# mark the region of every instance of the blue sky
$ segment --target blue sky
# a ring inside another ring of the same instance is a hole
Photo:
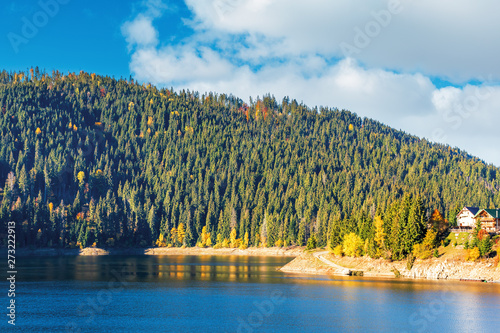
[[[456,146],[500,167],[499,133],[496,124],[500,123],[500,67],[497,63],[500,50],[497,35],[500,28],[496,15],[500,9],[498,1],[446,0],[385,0],[364,1],[360,0],[150,0],[128,1],[27,0],[22,2],[3,1],[0,5],[0,60],[5,70],[24,70],[35,65],[49,72],[55,69],[65,72],[87,71],[119,78],[132,76],[140,81],[180,89],[232,93],[244,99],[270,93],[280,99],[287,95],[312,107],[318,105],[348,109],[360,115],[376,119],[396,128],[431,140]]]

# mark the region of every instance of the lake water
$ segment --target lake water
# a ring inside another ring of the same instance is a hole
[[[299,276],[275,271],[291,258],[220,256],[102,256],[98,257],[75,257],[17,258],[16,304],[17,308],[16,331],[27,332],[381,332],[500,332],[500,284],[415,280],[375,279],[351,277]],[[5,317],[0,328],[9,326]]]

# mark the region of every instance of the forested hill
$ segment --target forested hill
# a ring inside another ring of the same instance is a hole
[[[356,232],[364,239],[374,238],[373,219],[377,214],[385,218],[387,235],[392,227],[386,216],[393,203],[406,199],[409,205],[421,199],[428,214],[437,207],[451,222],[459,208],[465,205],[487,207],[500,205],[500,174],[498,169],[449,146],[433,144],[350,112],[333,109],[313,109],[289,99],[278,101],[269,96],[255,100],[248,105],[234,96],[175,91],[86,73],[64,75],[55,71],[51,76],[32,69],[26,73],[0,73],[0,185],[3,194],[0,215],[3,225],[12,220],[17,222],[16,236],[20,246],[49,246],[66,247],[78,245],[116,246],[187,245],[227,242],[239,237],[249,245],[304,244],[313,234],[321,245],[338,243],[346,232]]]

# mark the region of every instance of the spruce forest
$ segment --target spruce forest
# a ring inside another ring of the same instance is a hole
[[[131,79],[118,79],[81,72],[65,74],[56,71],[49,74],[33,68],[25,72],[0,72],[0,185],[1,191],[0,220],[4,234],[8,220],[17,222],[16,238],[19,247],[89,247],[213,246],[217,247],[305,245],[308,241],[317,246],[336,246],[353,233],[368,244],[384,244],[396,259],[406,256],[414,244],[424,240],[428,216],[437,208],[452,225],[458,211],[465,205],[485,207],[500,207],[500,173],[498,169],[456,148],[430,142],[344,110],[308,107],[288,98],[278,101],[270,94],[248,102],[231,95],[172,90],[138,83]]]

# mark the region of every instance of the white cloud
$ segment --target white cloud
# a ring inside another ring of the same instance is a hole
[[[472,78],[485,78],[500,79],[500,68],[495,65],[496,55],[500,53],[500,44],[495,42],[500,26],[497,14],[500,10],[500,2],[491,0],[479,2],[470,0],[457,1],[453,0],[436,1],[432,0],[377,0],[368,2],[361,0],[312,0],[308,1],[298,0],[185,0],[186,3],[196,16],[192,24],[194,28],[234,34],[264,35],[270,38],[280,39],[281,43],[265,44],[270,53],[286,55],[298,55],[306,53],[313,53],[335,57],[344,56],[340,47],[343,42],[353,45],[358,34],[356,28],[363,32],[370,28],[372,23],[378,24],[381,30],[375,37],[369,38],[369,47],[363,48],[356,58],[368,66],[386,68],[412,72],[419,71],[427,75],[443,76],[458,81],[468,80]],[[382,12],[389,13],[388,25],[383,22]],[[392,13],[388,10],[394,7],[391,3],[400,3]]]
[[[133,20],[125,22],[121,27],[121,31],[127,42],[129,51],[136,47],[140,48],[157,46],[158,42],[158,31],[154,28],[152,23],[154,19],[160,17],[168,7],[160,0],[142,0],[141,6],[145,8],[144,12],[137,15]]]
[[[468,85],[461,89],[448,87],[437,90],[433,93],[432,100],[435,107],[439,115],[432,124],[431,128],[439,133],[435,139],[463,149],[490,162],[493,162],[500,167],[500,152],[497,147],[499,142],[498,125],[500,122],[500,113],[496,110],[500,110],[500,87],[484,86],[479,87]]]
[[[153,27],[151,18],[140,15],[132,21],[125,22],[122,26],[122,33],[125,37],[130,51],[134,46],[142,47],[151,46],[155,46],[158,42],[158,34],[157,30]]]
[[[489,0],[486,5],[464,0],[458,6],[456,1],[446,0],[439,2],[424,0],[417,2],[402,0],[401,11],[382,20],[389,9],[387,1],[366,2],[359,0],[328,1],[270,0],[184,0],[194,15],[188,23],[195,32],[177,45],[158,46],[158,33],[152,23],[155,15],[144,13],[124,25],[122,31],[130,47],[135,47],[131,57],[130,68],[136,79],[170,87],[208,92],[232,93],[244,99],[271,92],[278,99],[289,96],[312,106],[319,105],[344,108],[414,134],[462,148],[500,166],[500,153],[496,153],[497,132],[493,126],[500,118],[494,111],[500,107],[500,88],[485,85],[481,87],[467,86],[460,88],[448,87],[437,89],[430,80],[430,76],[446,78],[457,81],[469,80],[483,75],[490,80],[500,79],[500,69],[490,55],[500,48],[500,44],[477,42],[483,38],[494,40],[494,29],[499,24],[492,20],[492,10],[500,5]],[[356,26],[362,31],[373,22],[378,22],[376,16],[380,22],[380,32],[376,35],[372,34],[367,45],[356,44]],[[340,48],[342,41],[358,48],[355,58],[343,58]]]
[[[151,48],[146,48],[138,50],[132,55],[131,68],[132,72],[136,74],[137,79],[152,82],[158,84],[163,84],[169,82],[183,85],[189,82],[204,80],[208,82],[222,80],[226,79],[232,75],[235,68],[230,62],[220,57],[218,53],[206,47],[201,47],[194,49],[189,46],[176,48],[168,47],[159,49]]]

